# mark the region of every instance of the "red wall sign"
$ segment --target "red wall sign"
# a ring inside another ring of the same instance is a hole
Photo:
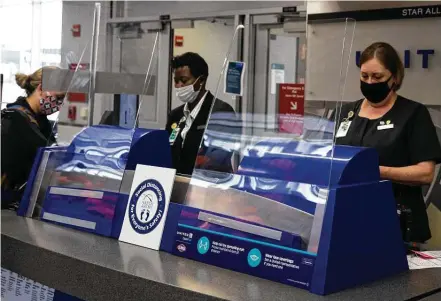
[[[83,93],[68,93],[68,100],[71,102],[86,102],[87,98],[87,94]],[[79,67],[78,64],[77,63],[73,63],[69,65],[69,69],[74,71],[77,70],[87,70],[89,69],[89,64],[79,64]],[[77,65],[78,67],[78,69],[77,69]]]
[[[72,27],[72,33],[73,37],[80,37],[81,35],[81,25],[79,24],[73,24]]]
[[[175,47],[183,47],[184,39],[184,37],[182,36],[175,36]]]
[[[279,132],[287,133],[291,133],[301,135],[303,132],[304,104],[305,98],[304,84],[299,84],[285,83],[278,85],[277,95],[278,107],[278,112]]]

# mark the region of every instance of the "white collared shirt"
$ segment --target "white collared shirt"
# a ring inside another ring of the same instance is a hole
[[[186,103],[183,109],[183,112],[186,119],[185,123],[185,127],[183,128],[181,132],[181,136],[183,140],[184,143],[185,141],[186,135],[188,132],[197,116],[208,93],[208,91],[207,91],[196,106],[194,108],[191,112],[188,106],[188,103]]]

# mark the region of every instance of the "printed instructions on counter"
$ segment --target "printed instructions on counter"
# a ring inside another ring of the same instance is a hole
[[[294,260],[289,258],[277,256],[272,254],[266,253],[262,259],[262,254],[256,249],[254,249],[249,252],[248,257],[250,265],[259,265],[260,261],[262,261],[265,267],[272,268],[280,270],[289,269],[295,269],[297,270],[301,268],[294,263]],[[213,241],[211,245],[211,252],[217,254],[224,252],[239,255],[245,252],[245,248],[235,246],[216,241]]]
[[[2,268],[1,271],[1,300],[14,301],[52,301],[54,298],[55,290],[50,288],[32,280],[19,275],[6,269]]]
[[[269,254],[265,254],[264,263],[265,266],[275,268],[281,270],[285,268],[295,269],[299,269],[300,268],[298,265],[294,264],[294,260],[287,258],[281,257],[274,255]]]
[[[245,250],[246,249],[242,248],[236,246],[230,245],[223,243],[215,241],[213,241],[211,251],[213,253],[219,254],[222,252],[226,252],[238,255],[244,252]]]
[[[419,256],[413,255],[408,255],[407,257],[408,259],[409,269],[413,270],[417,269],[434,268],[441,268],[441,251],[425,251],[420,253],[422,253],[433,258],[430,259],[426,259]]]

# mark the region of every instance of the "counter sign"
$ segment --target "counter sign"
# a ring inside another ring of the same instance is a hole
[[[141,234],[145,234],[154,230],[161,220],[164,214],[164,209],[165,205],[164,198],[165,193],[163,188],[158,181],[150,179],[145,181],[138,186],[130,201],[129,219],[132,227],[135,231]]]
[[[279,132],[290,133],[301,135],[303,132],[304,102],[305,98],[304,84],[299,84],[285,83],[278,85],[278,92],[277,96],[278,106],[278,112]]]
[[[124,219],[118,240],[157,250],[159,250],[165,223],[171,193],[175,176],[175,170],[173,169],[142,165],[137,164],[128,201],[125,212]]]

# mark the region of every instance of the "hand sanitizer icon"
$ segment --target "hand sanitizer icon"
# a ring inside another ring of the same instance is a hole
[[[202,255],[207,253],[210,247],[210,242],[208,238],[206,237],[202,237],[198,240],[197,247],[198,252]]]

